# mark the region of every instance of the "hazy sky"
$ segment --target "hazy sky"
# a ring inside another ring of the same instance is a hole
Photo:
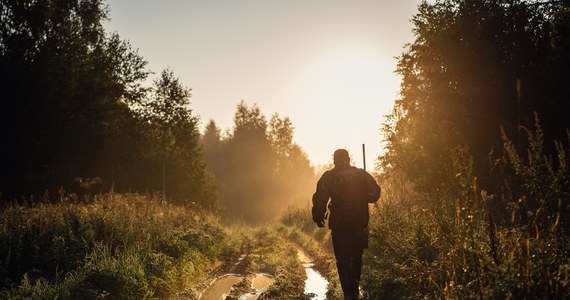
[[[149,63],[149,67],[154,73],[152,80],[166,67],[170,67],[186,86],[192,89],[192,109],[201,119],[201,130],[212,118],[223,131],[231,129],[237,104],[243,99],[248,105],[257,104],[268,119],[276,112],[282,117],[289,116],[295,128],[294,141],[302,147],[315,165],[332,162],[332,152],[339,147],[350,151],[357,166],[362,167],[361,143],[366,143],[367,168],[372,169],[374,161],[380,152],[383,138],[380,131],[385,115],[390,113],[399,88],[400,78],[395,74],[396,56],[400,55],[405,44],[413,41],[411,18],[416,12],[420,0],[219,0],[184,1],[107,0],[111,19],[106,25],[107,31],[118,32],[121,37],[128,40]]]

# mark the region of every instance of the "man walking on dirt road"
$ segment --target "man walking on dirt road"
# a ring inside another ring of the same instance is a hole
[[[324,173],[317,183],[317,187],[312,199],[313,204],[312,211],[313,221],[320,227],[324,227],[327,214],[327,204],[330,212],[329,223],[338,272],[345,300],[359,299],[359,283],[361,272],[363,250],[368,247],[368,224],[369,218],[368,203],[377,202],[380,196],[381,188],[370,174],[363,170],[350,165],[350,160],[347,150],[339,149],[334,152],[334,168]]]

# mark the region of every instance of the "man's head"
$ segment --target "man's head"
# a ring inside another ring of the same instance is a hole
[[[334,152],[333,158],[335,166],[347,166],[350,164],[350,160],[349,155],[347,150],[343,149],[339,149]]]

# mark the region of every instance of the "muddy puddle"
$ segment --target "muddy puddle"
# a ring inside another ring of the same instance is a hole
[[[211,284],[202,294],[199,298],[201,300],[224,300],[230,293],[233,286],[241,282],[244,278],[243,276],[236,274],[227,274],[215,279]],[[240,296],[240,300],[255,300],[273,284],[275,280],[271,275],[259,273],[252,279],[252,285],[250,291]]]
[[[252,284],[253,291],[250,292],[245,294],[240,297],[240,300],[255,300],[264,292],[274,283],[275,279],[270,275],[260,273],[255,275],[257,276],[253,279]]]
[[[314,265],[311,258],[305,251],[300,248],[297,248],[297,254],[299,258],[303,264],[307,275],[307,279],[305,283],[305,294],[310,295],[311,299],[320,300],[325,300],[327,291],[328,281],[319,273],[313,268]]]
[[[301,248],[297,248],[297,254],[305,269],[307,276],[305,283],[305,294],[310,295],[311,299],[320,300],[326,299],[326,295],[328,282],[324,277],[313,268],[314,265],[309,255]],[[230,273],[219,277],[212,281],[208,288],[205,289],[198,299],[202,300],[223,300],[230,294],[233,287],[244,279],[243,275]],[[270,274],[259,273],[252,278],[250,290],[246,293],[240,296],[239,300],[255,300],[273,284],[275,280]],[[246,255],[242,255],[236,265],[240,263]]]
[[[233,286],[241,281],[244,278],[240,275],[234,274],[226,274],[226,275],[219,277],[213,281],[209,287],[203,292],[199,299],[208,300],[216,300],[225,299],[225,297],[229,295]]]

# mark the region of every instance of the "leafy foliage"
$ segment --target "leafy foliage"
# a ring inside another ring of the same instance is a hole
[[[104,31],[102,23],[107,19],[107,11],[102,0],[60,1],[31,1],[7,0],[0,3],[0,88],[3,100],[0,112],[0,133],[3,145],[12,145],[0,149],[0,189],[3,201],[11,201],[22,196],[50,194],[55,199],[59,191],[95,193],[112,189],[119,191],[138,191],[159,190],[168,191],[168,198],[180,201],[188,200],[214,207],[216,195],[211,179],[206,171],[201,154],[197,129],[198,118],[191,114],[189,99],[190,95],[170,70],[165,70],[152,89],[144,87],[143,83],[151,72],[146,69],[147,62],[130,45],[116,34],[109,34]],[[96,178],[99,185],[82,185]]]
[[[559,4],[532,5],[524,1],[492,1],[448,0],[422,3],[413,19],[415,39],[399,58],[397,73],[402,76],[401,97],[397,101],[389,123],[384,129],[387,139],[388,152],[382,157],[383,172],[402,172],[414,183],[417,190],[429,195],[425,201],[434,201],[448,191],[447,186],[453,167],[449,159],[451,150],[459,146],[467,146],[473,155],[475,172],[481,185],[491,190],[495,181],[488,168],[488,151],[498,152],[502,146],[500,126],[517,141],[522,141],[519,126],[531,127],[535,111],[546,120],[543,125],[546,140],[561,139],[560,130],[566,127],[570,112],[567,99],[570,95],[564,81],[568,76],[569,56],[567,34],[570,29],[568,5]],[[548,147],[546,153],[554,153],[556,149]]]
[[[172,70],[166,69],[154,83],[151,95],[143,101],[137,110],[137,114],[142,124],[142,129],[145,134],[145,149],[143,153],[143,159],[151,163],[147,168],[140,188],[151,188],[155,190],[162,190],[164,199],[191,200],[210,207],[214,206],[217,200],[213,182],[202,159],[202,152],[198,128],[199,118],[193,115],[190,106],[191,90],[184,87],[178,78],[176,78]]]
[[[127,131],[117,132],[118,127],[124,126],[128,128],[134,121],[122,99],[129,96],[133,102],[145,91],[139,84],[148,74],[144,69],[146,62],[124,42],[115,35],[107,36],[104,32],[101,23],[107,15],[99,0],[91,1],[2,1],[2,13],[0,70],[3,97],[1,125],[4,143],[14,147],[2,147],[2,191],[6,194],[28,191],[38,191],[55,186],[71,187],[75,177],[87,177],[102,176],[112,182],[113,169],[119,165],[110,162],[118,156],[115,146],[121,136],[133,134]]]

